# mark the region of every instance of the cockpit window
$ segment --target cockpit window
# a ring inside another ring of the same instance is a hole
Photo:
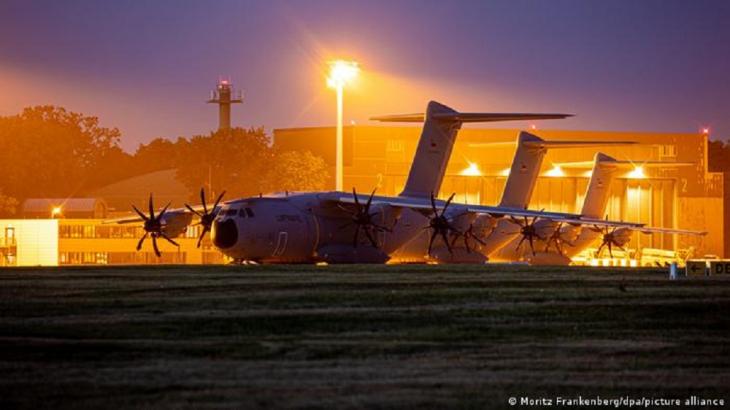
[[[254,213],[253,213],[252,209],[247,207],[246,209],[245,207],[246,212],[249,218],[250,217],[254,217]]]
[[[235,209],[228,209],[226,213],[227,216],[232,216],[236,215],[238,211]]]
[[[244,208],[240,208],[242,209],[239,209],[238,216],[242,218],[246,218],[246,213]]]

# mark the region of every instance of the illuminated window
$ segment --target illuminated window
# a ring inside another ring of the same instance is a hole
[[[672,144],[670,145],[661,145],[660,148],[660,155],[663,157],[671,157],[673,158],[677,156],[676,147],[677,146]]]
[[[388,140],[386,146],[386,151],[389,152],[402,152],[404,149],[404,144],[403,140]]]

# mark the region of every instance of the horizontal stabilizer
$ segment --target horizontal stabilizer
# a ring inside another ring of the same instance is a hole
[[[463,113],[455,112],[453,113],[435,113],[432,115],[435,120],[447,122],[459,122],[463,123],[476,122],[489,122],[508,121],[531,120],[556,119],[562,119],[572,117],[572,114],[549,113]],[[415,122],[419,123],[424,122],[425,116],[422,112],[415,114],[391,115],[371,117],[371,120],[383,122]]]
[[[695,166],[696,164],[692,162],[653,161],[640,161],[618,160],[609,161],[617,165],[621,168],[632,169],[637,167],[648,168],[667,168],[682,167]],[[593,167],[595,161],[577,161],[575,162],[566,162],[554,163],[554,165],[563,168],[585,169],[589,169]]]
[[[564,140],[544,140],[540,139],[535,141],[522,141],[526,146],[535,147],[539,147],[551,149],[570,148],[595,147],[623,145],[631,145],[636,144],[639,142],[631,141],[592,141],[578,140],[574,141]],[[495,148],[500,146],[517,145],[517,141],[507,141],[503,142],[495,142],[471,143],[467,145],[470,147],[476,147]],[[587,163],[593,164],[593,161],[587,161]]]

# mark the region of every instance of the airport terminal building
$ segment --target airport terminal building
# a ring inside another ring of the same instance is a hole
[[[708,172],[707,155],[707,134],[697,134],[538,130],[531,130],[536,135],[547,140],[632,141],[636,144],[554,150],[548,152],[543,162],[543,168],[530,202],[530,209],[566,212],[579,212],[590,175],[594,154],[599,151],[618,159],[636,161],[635,169],[618,174],[611,186],[611,194],[606,213],[609,219],[644,223],[650,226],[708,231],[708,235],[701,237],[634,233],[629,245],[631,258],[638,259],[645,255],[673,255],[681,259],[706,256],[730,257],[730,245],[725,237],[730,219],[727,191],[724,187],[723,173]],[[353,187],[363,194],[377,188],[379,194],[397,195],[404,185],[421,131],[419,127],[361,126],[346,126],[343,133],[344,187],[348,190]],[[511,164],[519,129],[486,129],[466,128],[459,131],[439,197],[444,198],[456,192],[455,201],[494,206],[499,202]],[[330,175],[334,175],[335,127],[274,129],[274,144],[281,149],[308,150],[324,158],[331,167]],[[647,161],[669,162],[665,168],[641,167]]]

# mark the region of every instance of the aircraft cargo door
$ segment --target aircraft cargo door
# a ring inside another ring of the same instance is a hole
[[[304,262],[309,261],[312,256],[314,236],[311,217],[301,212],[296,208],[288,204],[278,207],[275,220],[277,229],[276,237],[274,240],[275,245],[271,255],[272,261],[277,262]]]

